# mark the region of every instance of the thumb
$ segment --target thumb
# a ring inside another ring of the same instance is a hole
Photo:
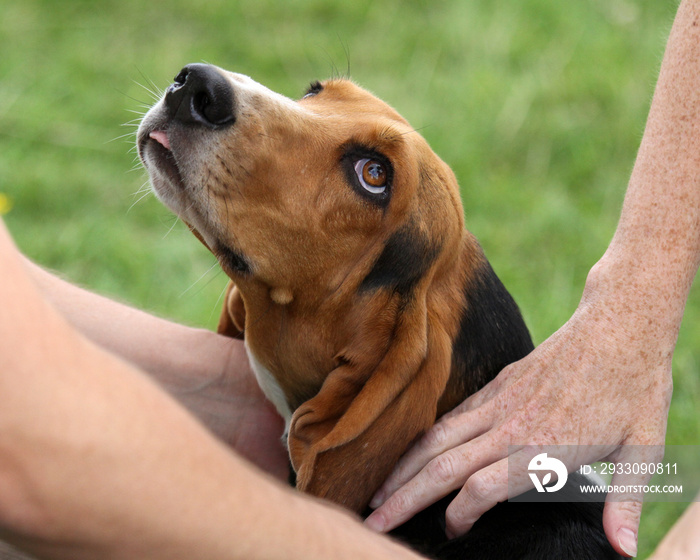
[[[627,501],[606,501],[603,514],[603,523],[605,532],[609,542],[618,553],[626,557],[635,557],[637,554],[637,539],[642,507],[642,500],[640,495],[639,499]]]
[[[644,489],[651,479],[651,475],[648,470],[640,467],[655,462],[663,456],[663,446],[626,445],[620,448],[613,465],[614,469],[609,492],[606,498],[603,514],[603,524],[606,535],[610,543],[617,552],[627,557],[635,557],[637,553],[637,538],[644,496]]]

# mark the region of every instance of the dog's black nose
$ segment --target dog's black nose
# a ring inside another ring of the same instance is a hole
[[[235,102],[233,89],[230,83],[215,67],[204,64],[191,64],[184,67],[176,77],[174,83],[168,88],[165,98],[165,104],[172,118],[180,122],[201,124],[214,128],[232,124],[235,120]]]

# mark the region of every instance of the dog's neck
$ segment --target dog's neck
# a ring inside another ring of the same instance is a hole
[[[472,268],[472,272],[464,285],[464,304],[458,330],[454,339],[451,372],[448,385],[438,406],[438,416],[447,412],[488,383],[506,366],[523,358],[533,350],[534,346],[528,329],[517,305],[481,252],[481,248],[472,242],[480,254],[479,264]]]
[[[348,358],[326,350],[332,347],[331,332],[337,341],[339,331],[346,331],[348,339],[355,335],[363,318],[353,315],[354,306],[328,298],[313,306],[304,305],[304,298],[300,297],[284,306],[264,297],[265,287],[257,287],[255,293],[243,295],[246,305],[246,340],[261,383],[268,388],[268,397],[276,403],[281,413],[288,416],[302,403],[316,395],[329,372],[339,365],[339,361]],[[466,230],[462,242],[461,259],[471,261],[460,263],[461,277],[449,280],[455,293],[456,306],[461,305],[461,311],[454,327],[452,360],[449,381],[438,404],[438,416],[450,410],[490,381],[507,365],[524,357],[534,348],[531,337],[516,304],[484,256],[481,248],[471,234]],[[367,352],[374,352],[380,357],[383,353],[381,340],[368,340]]]

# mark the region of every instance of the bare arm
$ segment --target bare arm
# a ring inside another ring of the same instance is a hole
[[[685,0],[680,7],[670,36],[643,138],[627,191],[619,224],[611,244],[589,279],[588,291],[608,291],[614,293],[616,300],[625,300],[625,308],[620,310],[639,319],[634,325],[638,337],[646,341],[659,340],[665,347],[665,358],[671,359],[689,291],[700,261],[700,4],[692,0]],[[645,329],[643,319],[652,325]]]
[[[126,359],[155,376],[165,385],[187,389],[195,381],[204,382],[212,379],[230,367],[229,360],[241,358],[239,367],[232,369],[231,375],[237,378],[248,378],[250,373],[247,367],[242,344],[216,335],[207,330],[191,328],[165,320],[85,290],[65,281],[26,259],[25,264],[43,294],[71,325],[99,346]]]
[[[261,392],[248,363],[243,343],[202,329],[191,328],[162,319],[77,287],[26,260],[25,264],[43,295],[71,325],[96,344],[150,373],[154,379],[219,437],[248,459],[284,481],[288,478],[289,464],[288,455],[282,444],[283,421]]]
[[[690,504],[686,510],[663,539],[653,554],[648,560],[700,560],[700,496],[696,496],[696,501]]]
[[[345,514],[304,497],[276,483],[234,455],[134,367],[97,347],[74,330],[39,293],[0,221],[0,340],[3,347],[0,360],[0,537],[40,557],[81,559],[184,558],[235,559],[418,558],[391,542],[365,531],[360,524]]]
[[[448,531],[454,534],[464,533],[487,510],[507,497],[508,444],[573,444],[602,446],[608,459],[624,463],[628,450],[626,444],[663,444],[672,388],[671,361],[686,300],[700,258],[700,1],[684,0],[676,18],[667,48],[644,135],[627,192],[618,228],[608,250],[589,274],[581,303],[572,318],[529,356],[505,369],[496,379],[442,420],[405,456],[372,503],[380,508],[367,520],[376,529],[387,531],[451,490],[463,488],[447,510]],[[604,524],[609,541],[622,554],[635,555],[642,496],[638,494],[623,502],[610,498],[604,510]],[[578,458],[578,464],[603,459],[599,447]],[[614,479],[613,484],[642,484],[647,481]],[[569,467],[577,468],[572,457]]]

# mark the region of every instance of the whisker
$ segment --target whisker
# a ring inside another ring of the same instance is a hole
[[[228,286],[228,281],[224,286],[219,295],[213,307],[209,317],[208,322],[211,322],[215,312],[220,311],[222,305],[222,301],[227,290]]]
[[[183,297],[208,275],[214,268],[218,266],[218,261],[217,261],[208,269],[192,284],[184,291],[180,294],[179,298]],[[214,277],[210,279],[207,283],[202,286],[200,290],[207,286],[212,280],[216,278],[216,274]]]
[[[129,99],[137,103],[141,106],[147,106],[147,102],[146,104],[142,99],[138,99],[121,90],[115,88],[115,91],[120,94]]]
[[[146,91],[153,101],[157,101],[163,96],[156,91],[151,90],[150,88],[143,84],[135,80],[132,80],[132,82],[140,87]]]
[[[156,83],[143,72],[141,68],[137,66],[138,67],[136,67],[139,73],[151,86],[155,92],[157,92],[162,95],[165,91],[158,87]]]
[[[129,214],[131,211],[136,205],[147,197],[148,197],[150,193],[146,192],[141,196],[127,209],[126,214]]]
[[[351,75],[350,66],[350,56],[349,47],[341,38],[339,33],[336,33],[337,38],[341,45],[343,49],[347,62],[345,78],[349,80]]]
[[[134,165],[126,172],[131,173],[138,171],[143,171],[143,167],[139,159],[137,157],[134,162]],[[133,151],[134,150],[129,150],[129,152]]]
[[[139,115],[139,120],[144,117],[147,113],[148,112],[147,110],[151,107],[147,106],[144,106],[145,111],[139,111],[131,109],[126,109],[127,112],[134,114]]]
[[[125,134],[121,135],[120,135],[110,140],[104,142],[104,144],[108,144],[113,142],[127,138],[133,137],[135,132],[131,131]]]
[[[150,195],[151,193],[150,189],[145,190],[143,188],[138,191],[132,196],[138,196],[136,195],[141,194],[141,196],[133,202],[129,208],[126,212],[127,214],[140,202]]]
[[[136,196],[140,194],[151,190],[151,188],[148,180],[146,180],[137,191],[133,193],[133,196]]]
[[[418,132],[430,127],[431,125],[424,125],[424,126],[417,128],[413,128],[413,129],[406,132],[400,134],[401,136],[410,134],[414,133],[418,133]]]
[[[179,218],[176,216],[174,216],[175,218],[172,225],[166,233],[164,234],[163,239],[164,239],[170,235],[179,222]]]

